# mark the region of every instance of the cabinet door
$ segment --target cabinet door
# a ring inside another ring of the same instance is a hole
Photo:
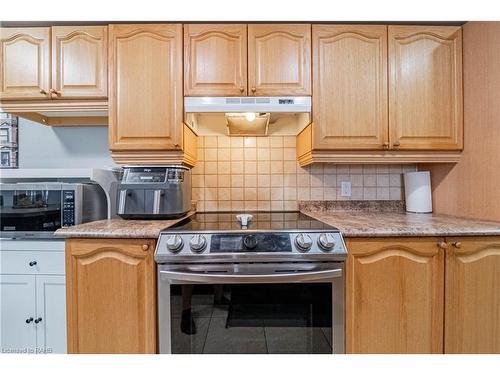
[[[150,150],[171,150],[180,149],[183,116],[182,71],[182,24],[171,24],[125,25],[109,25],[110,80],[109,123],[109,141],[111,151]]]
[[[50,27],[44,27],[42,28],[0,28],[0,37],[1,41],[0,52],[0,99],[49,99],[48,93],[50,86],[50,52],[49,48],[50,40]]]
[[[72,239],[67,241],[66,272],[67,279],[68,353],[156,353],[156,267],[153,257],[155,241],[134,239]]]
[[[445,353],[500,353],[500,237],[472,237],[465,238],[447,239],[454,245],[447,250],[446,257],[446,263],[445,332]]]
[[[0,352],[23,353],[35,352],[36,344],[36,329],[34,321],[36,317],[35,298],[35,277],[28,275],[0,275],[0,307],[1,329]]]
[[[462,32],[460,27],[425,26],[389,26],[389,101],[390,140],[392,147],[400,149],[453,150],[461,149],[463,145],[463,104],[462,81]]]
[[[54,276],[38,275],[36,278],[36,308],[37,312],[36,317],[41,320],[37,325],[37,347],[47,353],[66,353],[67,342],[66,335],[66,306],[65,283],[65,276]]]
[[[107,26],[57,26],[52,28],[52,88],[56,91],[50,96],[54,99],[87,98],[107,98]]]
[[[248,29],[248,78],[249,94],[257,96],[280,95],[311,95],[311,24],[249,24]]]
[[[348,353],[443,353],[443,303],[444,253],[437,246],[438,239],[414,239],[386,238],[384,239],[369,239],[349,240],[347,244],[349,252],[346,274],[346,347]]]
[[[247,94],[247,26],[242,24],[185,24],[184,29],[184,95],[189,96],[238,96]]]
[[[313,25],[313,115],[314,123],[313,140],[315,149],[383,149],[388,146],[387,93],[387,27],[375,25],[364,26],[360,25]]]

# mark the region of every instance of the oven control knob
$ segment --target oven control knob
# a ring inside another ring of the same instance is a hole
[[[251,249],[255,248],[257,245],[257,240],[255,236],[256,235],[246,235],[243,240],[243,242],[246,248]]]
[[[179,252],[182,248],[183,246],[183,242],[182,238],[178,235],[168,235],[166,238],[166,244],[167,248],[170,252],[175,253]]]
[[[318,244],[320,248],[324,251],[332,251],[335,245],[334,236],[330,233],[321,233],[318,239]]]
[[[192,251],[198,253],[202,252],[205,248],[207,243],[206,239],[203,235],[197,234],[199,235],[195,235],[189,240],[190,247]]]
[[[304,252],[309,251],[312,246],[313,242],[311,238],[308,234],[304,234],[300,233],[295,239],[295,243],[299,251]]]

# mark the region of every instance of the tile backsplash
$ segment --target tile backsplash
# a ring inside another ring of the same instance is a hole
[[[197,210],[205,211],[230,210],[234,211],[247,210],[298,210],[298,201],[320,200],[401,200],[403,196],[402,179],[402,172],[417,170],[415,165],[375,165],[315,164],[301,168],[296,160],[296,140],[295,136],[249,137],[206,136],[198,138],[198,162],[192,171],[192,199],[197,201]],[[343,181],[351,181],[351,197],[342,197],[340,186]]]

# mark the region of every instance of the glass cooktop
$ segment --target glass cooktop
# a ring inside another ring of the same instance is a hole
[[[247,226],[247,230],[322,230],[336,230],[336,228],[315,219],[297,211],[293,212],[288,211],[286,212],[243,212],[254,216]],[[165,232],[176,231],[202,231],[206,230],[229,231],[242,231],[240,223],[236,220],[236,215],[242,212],[201,212],[193,215],[181,221],[175,225],[165,230]]]

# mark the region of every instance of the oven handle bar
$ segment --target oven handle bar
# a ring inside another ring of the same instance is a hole
[[[295,282],[318,281],[341,277],[342,275],[342,269],[338,269],[304,272],[270,273],[263,274],[253,273],[242,273],[236,272],[220,273],[186,272],[159,270],[160,276],[171,281],[193,283],[215,283],[219,284],[244,283],[272,283]]]

